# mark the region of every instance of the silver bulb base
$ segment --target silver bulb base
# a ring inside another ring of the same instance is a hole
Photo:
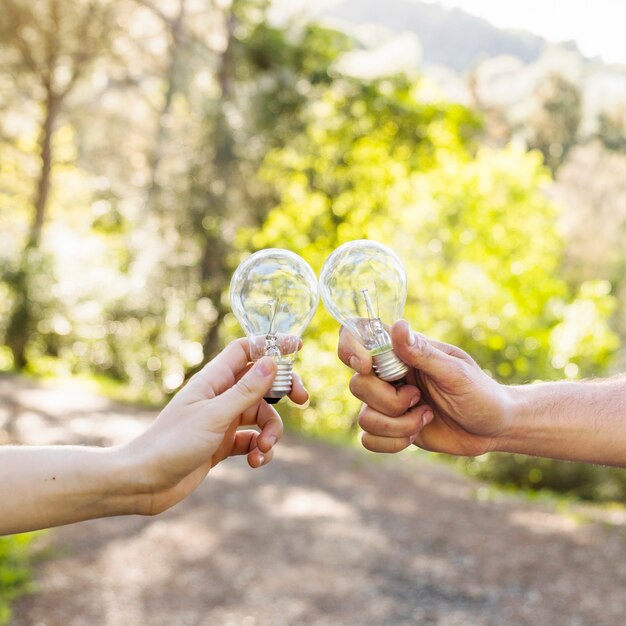
[[[387,382],[395,382],[405,377],[409,370],[408,366],[398,358],[391,348],[390,349],[375,355],[372,358],[374,371],[379,378]]]
[[[293,363],[287,363],[276,360],[277,368],[277,372],[271,388],[265,395],[265,399],[273,399],[277,400],[290,393],[292,386],[292,377]]]

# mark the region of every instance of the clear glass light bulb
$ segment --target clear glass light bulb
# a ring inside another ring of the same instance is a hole
[[[308,263],[295,253],[280,249],[267,249],[252,254],[239,265],[232,278],[230,288],[230,299],[233,312],[248,337],[251,357],[254,362],[264,356],[272,356],[277,364],[278,370],[274,383],[266,398],[270,402],[276,402],[291,390],[292,368],[302,335],[316,311],[319,300],[317,278]]]
[[[385,327],[402,317],[407,294],[407,278],[403,265],[394,252],[382,244],[367,240],[357,240],[345,244],[336,249],[324,264],[320,277],[321,296],[325,306],[332,316],[353,333],[372,356],[374,370],[381,379],[390,382],[401,380],[408,371],[407,366],[393,352],[391,338]]]

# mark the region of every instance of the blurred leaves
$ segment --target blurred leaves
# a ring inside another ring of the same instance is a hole
[[[31,560],[29,549],[36,534],[28,533],[4,537],[0,537],[0,624],[7,624],[11,617],[10,603],[18,596],[28,591],[31,577],[31,572],[30,568]]]
[[[262,230],[249,234],[255,246],[281,245],[292,231],[291,247],[311,261],[317,271],[333,247],[352,239],[372,237],[391,246],[405,263],[409,277],[409,297],[405,315],[421,332],[464,347],[484,368],[503,382],[516,383],[593,373],[605,366],[619,343],[607,323],[615,306],[607,281],[583,283],[577,293],[557,274],[563,244],[553,227],[558,211],[540,189],[550,179],[537,155],[512,147],[501,150],[483,148],[473,153],[456,116],[446,120],[445,104],[435,117],[431,108],[423,110],[416,101],[407,129],[401,127],[388,138],[383,127],[356,141],[344,140],[339,131],[353,124],[348,113],[345,127],[338,122],[344,114],[336,105],[320,109],[302,139],[297,152],[291,148],[269,154],[263,175],[274,180],[282,193],[281,203],[270,213]],[[327,381],[334,379],[337,363],[322,356],[336,348],[336,324],[324,314],[315,319],[310,332],[320,343],[317,353],[312,346],[302,357],[305,375],[308,361],[316,365],[307,375],[314,400],[302,417],[303,427],[316,432],[349,427],[356,415],[356,403],[332,386],[327,391]],[[414,165],[394,153],[405,148],[412,155],[427,154]],[[426,118],[421,125],[431,132],[403,136],[402,131],[420,125],[419,116]],[[331,118],[334,122],[333,133],[319,129]],[[404,91],[389,91],[388,99],[404,97]],[[367,107],[363,102],[361,116],[366,117]]]
[[[410,278],[406,316],[418,330],[464,347],[495,377],[508,383],[603,374],[620,345],[616,330],[623,334],[623,234],[611,232],[611,247],[596,271],[582,273],[578,239],[559,227],[574,202],[564,193],[551,201],[546,191],[553,183],[549,165],[571,192],[588,169],[576,146],[580,103],[576,88],[555,75],[544,85],[534,122],[534,152],[517,145],[487,146],[479,114],[461,105],[435,100],[419,76],[399,74],[365,81],[342,71],[341,56],[358,46],[350,36],[321,24],[294,22],[282,27],[268,20],[269,2],[198,3],[188,0],[45,2],[36,4],[11,0],[0,33],[0,227],[4,237],[0,255],[0,370],[22,365],[34,372],[103,375],[154,401],[163,400],[228,339],[242,334],[228,310],[226,293],[233,269],[251,251],[272,246],[293,249],[318,270],[335,247],[354,238],[373,238],[391,246],[405,263]],[[290,422],[308,433],[342,436],[354,425],[359,404],[347,393],[349,373],[336,359],[337,325],[321,308],[306,334],[299,364],[313,399],[303,412],[289,411]],[[520,463],[502,455],[481,462],[480,470],[523,485],[549,473],[545,461]],[[604,121],[604,141],[618,149],[618,125]],[[599,202],[594,196],[577,232],[585,234]],[[591,180],[573,194],[580,199],[594,190]],[[605,156],[596,158],[593,172],[607,172]],[[622,154],[608,163],[618,180]],[[32,237],[38,219],[41,237]]]

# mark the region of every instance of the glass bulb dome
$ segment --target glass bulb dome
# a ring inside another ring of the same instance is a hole
[[[389,358],[374,360],[374,367],[379,376],[386,380],[397,380],[406,374],[407,368],[392,352],[391,339],[385,328],[402,317],[407,294],[407,278],[403,265],[395,253],[387,247],[377,242],[366,240],[357,240],[345,244],[336,249],[325,263],[320,276],[321,295],[325,306],[333,317],[352,332],[374,357],[387,354]],[[391,367],[391,359],[395,360],[395,369]],[[389,359],[387,364],[382,362]]]
[[[283,249],[266,249],[253,254],[242,262],[232,277],[230,289],[230,299],[233,312],[249,339],[251,358],[255,361],[264,356],[274,356],[279,370],[271,393],[285,395],[291,387],[291,368],[297,352],[301,336],[315,313],[319,300],[317,280],[312,268],[297,254]]]

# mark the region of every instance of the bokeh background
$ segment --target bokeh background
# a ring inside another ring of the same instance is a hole
[[[626,49],[593,49],[594,19],[580,19],[561,44],[529,32],[489,23],[488,3],[466,3],[478,16],[457,8],[463,2],[425,3],[401,0],[312,3],[256,0],[1,0],[0,21],[0,370],[10,376],[81,378],[113,398],[159,407],[207,360],[241,332],[229,309],[227,294],[231,273],[248,253],[266,247],[285,247],[302,255],[317,272],[335,247],[354,238],[372,238],[391,246],[405,263],[410,281],[406,316],[421,332],[463,347],[493,376],[505,383],[611,375],[626,367]],[[355,440],[358,403],[346,392],[350,374],[336,359],[337,325],[321,307],[307,332],[298,365],[313,398],[305,411],[284,410],[290,429],[344,443]],[[503,455],[455,462],[466,472],[483,479],[533,490],[549,489],[585,499],[626,503],[626,475],[623,471]],[[5,541],[7,576],[20,585],[18,539]],[[558,23],[556,3],[543,3],[537,29]],[[7,413],[0,431],[5,442],[20,441],[20,432]]]

